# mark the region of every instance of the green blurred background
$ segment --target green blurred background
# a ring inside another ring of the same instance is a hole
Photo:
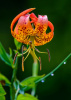
[[[41,51],[46,51],[47,47],[49,50],[51,55],[51,59],[50,64],[48,60],[48,55],[44,54],[38,54],[37,52],[37,56],[40,56],[42,60],[42,68],[41,72],[40,69],[38,75],[46,74],[48,73],[58,65],[71,51],[71,1],[69,0],[19,0],[21,1],[15,0],[4,0],[0,2],[0,41],[3,45],[7,52],[9,53],[9,47],[11,47],[14,51],[15,47],[14,43],[13,38],[10,31],[10,26],[11,22],[15,16],[21,12],[26,9],[35,7],[37,9],[33,11],[36,15],[47,15],[50,22],[51,21],[53,23],[54,27],[54,36],[53,40],[49,43],[44,45],[45,46],[36,47]],[[63,65],[55,72],[53,77],[51,76],[50,76],[46,79],[44,83],[42,83],[40,82],[37,86],[37,93],[39,100],[70,100],[71,98],[71,56],[70,59],[68,59],[65,65]],[[33,60],[31,56],[29,56],[25,62],[25,70],[23,73],[21,70],[21,57],[19,60],[19,64],[17,76],[20,81],[27,77],[32,75],[32,66]],[[0,60],[0,72],[7,76],[9,79],[10,80],[11,80],[12,74],[12,69],[4,63],[4,62]],[[8,87],[4,87],[7,93],[7,100],[9,100],[9,89]]]

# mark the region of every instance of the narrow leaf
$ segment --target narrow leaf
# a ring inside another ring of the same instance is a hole
[[[7,54],[1,43],[0,44],[0,57],[4,62],[10,66],[13,66],[13,60],[11,56],[10,54],[9,56],[8,52]]]
[[[21,47],[22,43],[18,42],[14,37],[14,42],[17,49],[18,51]]]

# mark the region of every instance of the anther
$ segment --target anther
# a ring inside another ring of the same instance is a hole
[[[29,41],[29,44],[32,49],[32,41]]]
[[[30,44],[32,44],[32,41],[29,41]]]
[[[24,57],[23,57],[24,45],[22,47],[22,71],[24,71]]]
[[[49,63],[50,61],[50,53],[48,49],[47,48],[48,55]]]
[[[22,71],[24,71],[24,57],[22,57]]]
[[[41,69],[41,58],[39,56],[40,67],[40,71]]]
[[[15,63],[16,58],[18,54],[17,52],[14,57],[13,64]]]
[[[22,47],[22,58],[23,56],[24,44]]]

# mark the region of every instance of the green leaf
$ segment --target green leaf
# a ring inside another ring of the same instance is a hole
[[[0,73],[0,81],[4,83],[3,84],[10,86],[9,85],[11,84],[9,80],[3,75]]]
[[[23,94],[25,95],[20,94],[18,95],[17,100],[39,100],[37,98],[27,93]]]
[[[4,96],[6,93],[1,84],[0,82],[0,96]],[[0,98],[0,100],[1,100],[1,99]]]
[[[22,43],[18,42],[14,37],[14,42],[17,49],[18,51],[21,47]]]
[[[0,100],[6,100],[5,97],[6,96],[0,96]]]
[[[12,66],[15,66],[13,64],[13,60],[11,56],[10,54],[9,56],[8,52],[7,54],[1,43],[0,44],[0,57],[4,62],[10,66],[14,67]]]
[[[28,90],[34,87],[35,86],[35,82],[40,79],[44,77],[44,75],[40,76],[33,77],[33,76],[27,78],[20,83],[20,87],[21,85],[20,89],[21,88],[24,90]]]
[[[10,53],[10,57],[12,57],[12,50],[13,49],[9,48]]]

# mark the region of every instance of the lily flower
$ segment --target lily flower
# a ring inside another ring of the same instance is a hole
[[[30,45],[30,48],[33,49],[34,52],[35,46],[38,46],[43,45],[51,41],[54,35],[54,28],[53,24],[49,21],[48,22],[48,18],[47,15],[43,15],[42,17],[42,15],[38,15],[38,17],[35,17],[37,16],[33,13],[29,14],[29,12],[30,12],[36,8],[32,8],[28,9],[22,12],[16,16],[13,20],[11,24],[11,31],[12,35],[17,41],[25,44]],[[46,31],[48,27],[52,30],[50,31],[52,32],[46,33]],[[16,26],[15,27],[13,31],[14,24],[17,22]],[[25,51],[28,52],[30,53],[31,50],[29,49]],[[24,59],[25,60],[27,57]]]
[[[11,32],[13,37],[18,41],[25,44],[29,44],[30,42],[31,40],[32,42],[31,38],[35,38],[33,40],[35,46],[38,46],[43,45],[51,41],[54,35],[54,28],[53,24],[49,21],[48,20],[47,15],[41,16],[43,15],[38,15],[38,19],[34,13],[28,14],[29,12],[35,9],[36,8],[31,8],[29,9],[28,9],[24,11],[18,15],[14,18],[11,24]],[[52,31],[46,34],[47,27],[49,27],[51,30]],[[17,24],[13,32],[13,27],[17,20],[18,20]],[[35,27],[32,27],[32,23],[34,26]]]

